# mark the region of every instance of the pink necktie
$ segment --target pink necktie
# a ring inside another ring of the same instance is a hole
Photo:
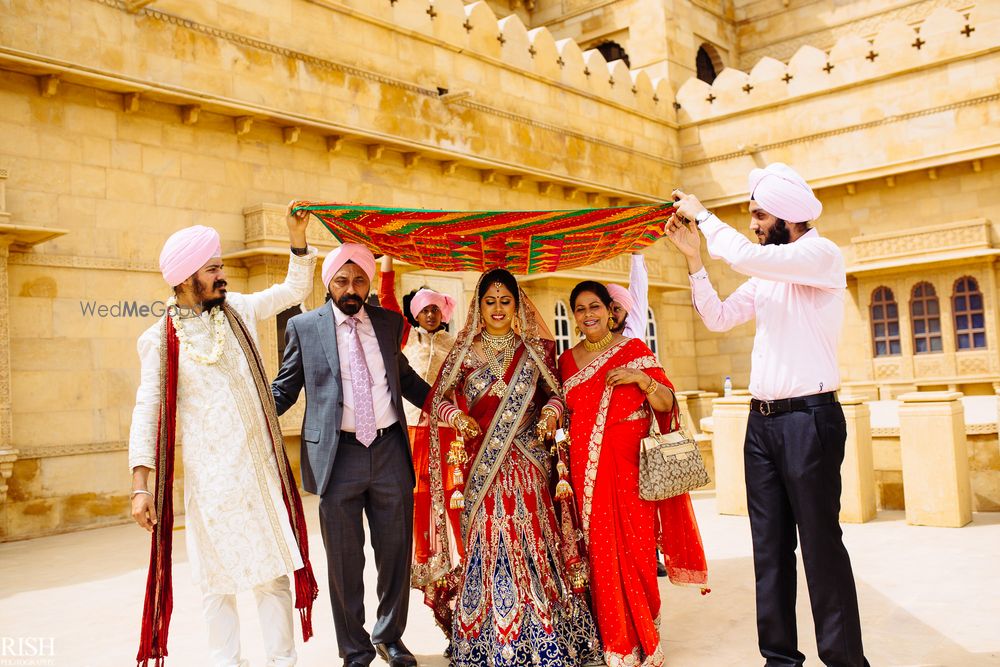
[[[353,391],[356,426],[356,438],[367,447],[375,441],[377,431],[372,396],[372,380],[358,331],[360,320],[356,317],[350,317],[346,322],[352,331],[349,340],[349,358],[351,373],[351,382]]]

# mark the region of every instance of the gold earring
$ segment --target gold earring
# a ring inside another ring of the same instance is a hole
[[[613,330],[617,325],[618,323],[615,317],[614,316],[610,316],[608,320],[608,324],[609,328]]]
[[[580,337],[583,335],[579,327],[577,326],[575,329],[576,336],[579,338]]]

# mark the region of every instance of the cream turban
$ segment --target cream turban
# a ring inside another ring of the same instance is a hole
[[[617,302],[627,311],[631,311],[636,305],[635,301],[627,289],[619,285],[611,283],[606,286],[613,300]]]
[[[175,287],[194,274],[213,257],[221,257],[221,243],[219,234],[213,229],[205,226],[197,225],[178,230],[168,238],[160,254],[159,265],[164,279],[171,287]]]
[[[449,296],[442,294],[426,288],[422,288],[413,296],[410,302],[410,309],[411,313],[414,318],[425,308],[430,305],[437,305],[441,311],[443,322],[448,323],[450,320],[456,305],[454,299]]]
[[[812,221],[819,217],[822,211],[822,205],[804,179],[790,167],[780,162],[769,164],[765,169],[753,169],[749,176],[750,198],[755,201],[768,213],[786,221],[794,223]]]
[[[322,267],[322,276],[324,284],[327,288],[336,273],[349,261],[358,265],[371,281],[375,275],[376,263],[374,255],[366,246],[355,243],[346,243],[331,251],[324,260]]]

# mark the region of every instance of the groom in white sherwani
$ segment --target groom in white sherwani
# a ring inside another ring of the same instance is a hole
[[[160,257],[161,273],[174,294],[168,303],[167,314],[138,338],[141,375],[130,431],[129,464],[132,471],[132,517],[153,536],[138,662],[159,665],[166,653],[171,603],[171,566],[173,451],[176,443],[183,443],[185,535],[192,575],[202,591],[211,655],[198,663],[215,667],[243,667],[235,593],[252,589],[256,597],[269,667],[288,667],[296,663],[290,575],[294,575],[296,600],[306,640],[311,634],[310,610],[317,591],[308,558],[308,545],[300,497],[287,460],[268,381],[258,350],[257,323],[300,303],[311,293],[317,252],[305,243],[306,215],[287,216],[291,250],[286,280],[254,294],[228,293],[219,234],[212,228],[197,226],[179,230],[167,240]]]

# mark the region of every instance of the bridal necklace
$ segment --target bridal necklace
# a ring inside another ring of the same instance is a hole
[[[598,352],[610,346],[614,338],[614,332],[609,331],[603,338],[595,342],[591,342],[585,338],[583,342],[586,350],[590,352]]]
[[[178,309],[175,297],[171,297],[167,303],[167,312],[172,320],[179,344],[192,359],[201,365],[212,365],[218,362],[225,347],[227,319],[222,307],[213,308],[210,314],[213,347],[207,356],[195,350],[188,337],[182,320],[178,315]]]
[[[505,334],[498,336],[483,330],[481,334],[481,341],[483,349],[486,354],[488,366],[496,378],[496,382],[491,392],[494,396],[501,396],[507,391],[507,385],[503,378],[513,358],[515,347],[515,332],[511,329]]]

